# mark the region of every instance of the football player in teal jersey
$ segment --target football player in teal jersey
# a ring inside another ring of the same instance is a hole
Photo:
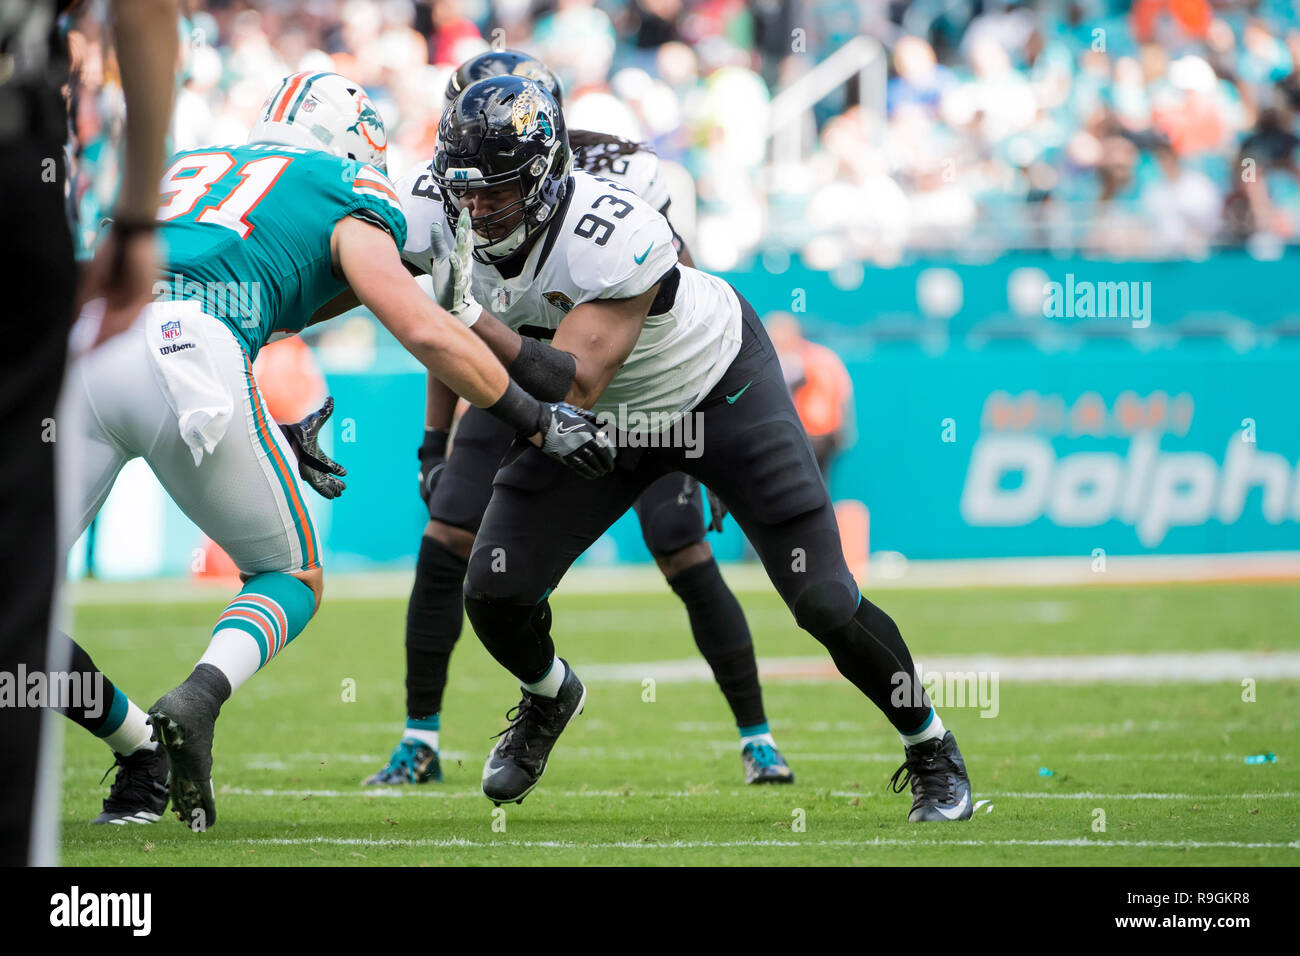
[[[275,427],[250,369],[258,350],[276,333],[294,333],[359,301],[423,364],[457,393],[533,439],[549,454],[591,478],[612,469],[613,450],[590,414],[562,403],[543,403],[524,392],[474,333],[425,295],[400,260],[407,224],[386,173],[385,127],[363,89],[336,73],[299,73],[285,79],[266,102],[247,144],[189,150],[174,157],[163,177],[157,224],[166,253],[165,278],[130,330],[79,361],[70,374],[68,399],[79,441],[75,503],[78,535],[101,506],[122,466],[142,456],[181,509],[236,562],[245,585],[218,618],[210,644],[189,677],[145,713],[115,688],[92,717],[87,709],[68,714],[107,741],[121,766],[100,822],[147,822],[162,814],[168,794],[180,819],[197,830],[215,823],[210,753],[216,717],[225,699],[300,633],[319,606],[323,583],[320,545],[304,502],[299,476],[328,498],[341,492],[344,470],[321,453],[315,438],[330,405],[297,425]],[[78,663],[93,672],[94,664],[80,651]],[[159,785],[164,765],[169,766],[166,791]],[[93,324],[95,303],[82,316]]]

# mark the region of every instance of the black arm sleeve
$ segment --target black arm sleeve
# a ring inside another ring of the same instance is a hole
[[[567,394],[576,374],[576,361],[573,355],[546,345],[535,339],[523,335],[519,354],[508,368],[510,376],[536,398],[548,402],[562,401]]]

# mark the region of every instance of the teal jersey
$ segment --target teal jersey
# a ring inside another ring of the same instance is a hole
[[[329,243],[336,222],[353,215],[386,229],[400,251],[406,240],[406,221],[392,184],[375,167],[319,151],[272,144],[251,144],[190,150],[175,155],[163,178],[158,216],[166,266],[165,287],[157,289],[163,298],[202,299],[205,311],[227,323],[253,359],[273,334],[300,332],[316,310],[347,288],[345,281],[334,274]]]

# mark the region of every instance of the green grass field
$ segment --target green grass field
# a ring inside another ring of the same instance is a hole
[[[69,865],[252,865],[855,864],[1295,865],[1300,862],[1300,681],[1258,677],[1255,702],[1245,702],[1239,676],[1212,682],[1058,684],[1000,681],[997,717],[984,719],[975,707],[944,707],[942,716],[962,744],[978,800],[991,800],[967,824],[907,824],[908,797],[888,793],[887,780],[901,761],[901,746],[879,712],[839,678],[764,679],[765,702],[775,735],[797,778],[791,787],[745,788],[731,714],[712,681],[656,680],[653,703],[644,701],[640,673],[654,678],[656,667],[613,669],[608,665],[698,660],[681,606],[667,593],[554,596],[556,646],[589,684],[587,707],[556,748],[542,783],[523,804],[496,812],[477,789],[482,762],[519,691],[466,629],[454,658],[443,717],[444,784],[373,791],[359,785],[395,744],[403,715],[403,600],[328,600],[306,633],[226,704],[217,727],[214,774],[219,820],[207,833],[192,833],[170,815],[154,826],[90,827],[108,785],[97,783],[112,759],[105,745],[67,723],[62,822],[63,862]],[[1220,651],[1300,652],[1300,588],[1285,584],[1250,584],[881,592],[874,597],[895,617],[921,663],[943,655],[1126,655]],[[224,594],[198,603],[82,605],[75,631],[100,666],[144,707],[184,677],[203,649]],[[763,665],[780,672],[783,658],[819,656],[822,648],[797,628],[774,594],[741,593]],[[1247,766],[1245,756],[1270,751],[1277,762]],[[351,680],[356,701],[343,700]]]

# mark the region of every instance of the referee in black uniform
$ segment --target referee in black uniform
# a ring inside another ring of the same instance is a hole
[[[125,328],[150,297],[156,259],[153,229],[178,49],[176,0],[112,0],[109,6],[127,110],[124,172],[112,226],[78,288],[72,237],[65,213],[67,122],[63,90],[70,66],[59,19],[77,5],[67,0],[20,0],[0,6],[0,247],[6,363],[0,379],[0,448],[4,448],[4,467],[0,469],[0,675],[14,683],[20,674],[67,668],[50,657],[50,623],[57,568],[62,560],[56,536],[54,450],[58,435],[55,408],[64,373],[69,330],[79,300],[105,299],[104,317],[88,338],[93,346]],[[41,754],[45,708],[29,707],[20,686],[17,701],[0,703],[0,753],[6,758],[0,777],[0,866],[56,863],[57,754]]]

